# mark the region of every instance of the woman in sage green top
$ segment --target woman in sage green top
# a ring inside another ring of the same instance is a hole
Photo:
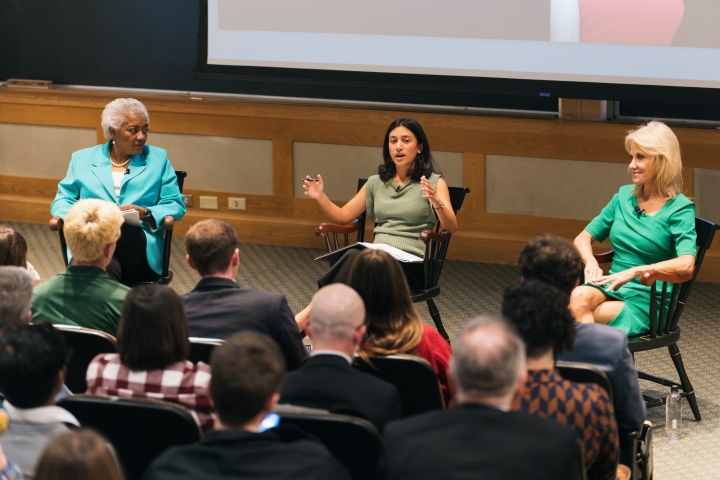
[[[575,289],[571,296],[570,308],[577,321],[585,323],[599,322],[621,329],[631,336],[643,334],[649,331],[650,288],[639,283],[638,277],[647,271],[656,270],[681,275],[693,273],[696,251],[695,204],[681,193],[682,187],[680,147],[675,135],[667,126],[659,122],[651,122],[629,133],[624,141],[631,158],[629,169],[632,175],[633,185],[623,186],[602,211],[575,240],[575,245],[579,250],[585,264],[585,284]],[[604,275],[593,255],[591,244],[609,237],[615,253],[609,275]]]

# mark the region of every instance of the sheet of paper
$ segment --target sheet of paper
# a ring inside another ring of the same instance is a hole
[[[125,223],[135,227],[140,227],[139,211],[132,209],[130,210],[120,211],[123,215]]]
[[[368,248],[384,251],[392,256],[398,260],[404,262],[423,262],[423,258],[422,258],[386,244],[378,243],[358,242]]]

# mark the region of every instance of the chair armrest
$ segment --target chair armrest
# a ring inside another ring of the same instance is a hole
[[[610,251],[592,255],[598,263],[608,263],[612,262],[614,255],[614,250],[610,250]]]
[[[432,240],[440,243],[445,242],[450,239],[450,234],[446,230],[442,230],[442,231],[438,233],[431,230],[423,230],[420,235],[419,239],[422,243],[426,245]]]
[[[330,233],[334,233],[347,234],[355,232],[359,230],[361,225],[356,221],[349,224],[343,225],[324,223],[318,225],[315,229],[315,235],[319,237],[323,237]]]
[[[49,222],[49,227],[51,231],[60,231],[63,227],[64,222],[63,221],[60,217],[53,217]]]
[[[662,281],[675,284],[684,283],[693,279],[693,274],[681,275],[677,275],[665,272],[657,271],[647,271],[642,274],[640,278],[640,283],[646,286],[651,286],[656,281]]]
[[[170,216],[165,216],[164,218],[163,225],[163,229],[166,231],[173,231],[174,225],[174,217]]]

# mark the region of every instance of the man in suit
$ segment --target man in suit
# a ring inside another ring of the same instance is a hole
[[[523,413],[508,411],[513,399],[524,387],[526,377],[525,364],[525,346],[512,327],[502,317],[486,315],[469,323],[454,343],[451,364],[451,376],[457,407],[446,411],[434,411],[410,418],[392,422],[384,430],[387,479],[460,479],[481,477],[489,480],[513,478],[532,479],[583,479],[583,469],[581,452],[572,432],[568,427]]]
[[[187,253],[186,259],[190,267],[198,271],[202,278],[193,290],[181,296],[186,311],[191,336],[198,337],[224,339],[236,332],[249,330],[267,335],[278,344],[285,358],[287,368],[294,371],[307,356],[307,349],[303,346],[297,323],[284,295],[242,287],[236,281],[239,265],[239,252],[236,233],[228,223],[214,219],[207,219],[197,223],[190,228],[184,240]]]
[[[324,409],[331,412],[356,416],[370,420],[381,432],[386,422],[401,417],[401,403],[398,391],[394,385],[352,368],[353,354],[362,341],[366,328],[364,324],[365,312],[363,300],[356,291],[344,284],[331,284],[320,289],[312,299],[310,319],[306,331],[313,342],[314,349],[309,359],[296,371],[289,374],[282,391],[280,402],[304,407]]]
[[[209,432],[198,443],[171,448],[160,456],[150,465],[143,478],[147,480],[234,479],[276,478],[304,480],[350,480],[345,468],[322,444],[302,438],[285,442],[271,430],[260,433],[260,426],[264,418],[272,412],[280,396],[279,392],[285,375],[285,365],[276,344],[266,336],[253,332],[239,332],[214,350],[211,366],[210,392],[217,414],[214,431]]]
[[[613,402],[620,435],[639,430],[646,418],[646,407],[640,389],[637,373],[632,356],[628,348],[627,337],[623,331],[601,324],[584,324],[575,322],[576,331],[574,347],[559,354],[557,360],[586,363],[598,366],[607,374],[612,386]],[[523,280],[537,280],[550,284],[569,295],[578,284],[583,271],[582,260],[576,248],[569,242],[558,237],[548,235],[533,238],[525,247],[518,258],[519,269]]]

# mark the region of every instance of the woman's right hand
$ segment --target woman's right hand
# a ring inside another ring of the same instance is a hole
[[[318,173],[317,177],[317,181],[309,180],[312,177],[307,176],[303,183],[303,187],[305,191],[304,195],[308,196],[311,198],[318,199],[322,195],[324,188],[322,177]]]
[[[585,283],[590,282],[594,280],[603,276],[604,274],[602,268],[600,268],[598,263],[593,259],[592,261],[588,261],[585,266],[584,272],[585,278]]]

